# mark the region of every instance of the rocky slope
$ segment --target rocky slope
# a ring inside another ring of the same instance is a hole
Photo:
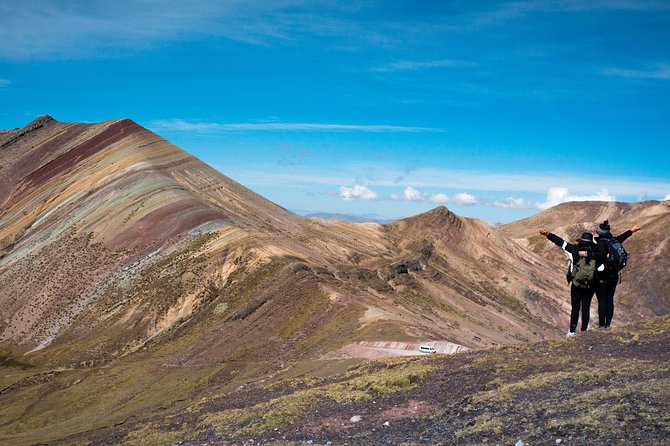
[[[25,127],[0,135],[0,310],[0,367],[11,372],[0,376],[0,438],[15,444],[50,442],[92,429],[121,424],[142,414],[156,414],[185,408],[212,393],[227,394],[252,383],[276,377],[331,375],[366,356],[403,355],[411,345],[428,342],[450,351],[556,338],[564,332],[569,308],[562,270],[539,243],[533,253],[527,239],[454,214],[444,207],[388,225],[304,219],[258,196],[153,133],[126,119],[90,124],[63,123],[42,116]],[[616,316],[622,320],[666,312],[654,294],[666,291],[649,275],[646,312],[641,304]],[[652,231],[642,231],[634,236],[643,249],[655,242],[659,252],[646,259],[631,240],[626,246],[640,263],[663,256],[668,232],[649,240]],[[663,231],[662,211],[648,216]]]
[[[313,444],[320,445],[479,444],[558,444],[572,446],[603,444],[665,445],[670,434],[670,355],[670,317],[666,316],[606,331],[589,332],[573,339],[509,346],[452,355],[432,355],[416,358],[397,358],[359,364],[335,376],[322,377],[313,369],[298,377],[283,373],[224,392],[196,370],[183,370],[176,390],[187,396],[199,385],[209,390],[199,398],[184,398],[147,413],[139,411],[116,422],[98,422],[117,403],[113,389],[123,379],[130,379],[128,370],[63,370],[33,379],[32,386],[57,388],[67,404],[74,395],[83,400],[89,392],[101,392],[93,412],[82,412],[66,404],[62,409],[74,418],[56,429],[64,437],[50,442],[56,445],[86,444],[107,445],[268,445],[283,446]],[[28,443],[48,436],[36,427],[41,420],[28,417],[26,426],[34,429],[31,436],[6,436],[14,444]],[[27,383],[19,379],[0,393],[26,392]],[[161,378],[138,375],[137,387],[151,383],[166,384]],[[140,391],[127,405],[140,406],[149,396]],[[3,406],[4,415],[21,409]],[[71,427],[77,422],[83,426],[79,432]]]
[[[0,342],[20,351],[61,345],[69,352],[51,356],[62,362],[91,352],[105,360],[132,352],[169,330],[213,315],[224,323],[265,328],[263,321],[273,317],[301,320],[301,324],[269,334],[284,339],[298,326],[303,329],[310,318],[315,328],[330,320],[336,333],[350,335],[367,328],[359,340],[385,340],[440,339],[472,347],[552,336],[551,327],[563,317],[564,301],[556,284],[528,282],[529,274],[550,275],[549,264],[539,258],[527,259],[519,245],[498,235],[481,222],[460,218],[443,208],[393,225],[352,224],[300,218],[237,184],[156,135],[126,119],[93,124],[67,124],[43,117],[3,138],[0,204],[0,268],[2,316],[0,320]],[[329,334],[326,351],[344,342],[343,335],[335,342]],[[337,330],[334,320],[341,320],[347,330]]]

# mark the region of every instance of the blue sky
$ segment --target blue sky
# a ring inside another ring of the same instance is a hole
[[[0,0],[0,128],[19,128],[39,114],[49,114],[61,121],[92,122],[126,116],[163,136],[248,187],[291,210],[403,217],[443,204],[461,215],[502,223],[522,218],[562,201],[589,199],[628,201],[670,198],[670,31],[670,1],[405,1],[331,2],[278,1],[33,1],[30,8]]]

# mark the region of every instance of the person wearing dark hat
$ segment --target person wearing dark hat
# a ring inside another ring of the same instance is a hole
[[[591,300],[595,291],[594,274],[596,266],[595,253],[596,244],[591,233],[585,232],[577,241],[576,245],[568,242],[543,228],[538,232],[565,251],[569,259],[569,266],[566,278],[571,285],[571,308],[570,327],[566,337],[575,336],[580,310],[582,317],[581,331],[586,331],[589,325]]]
[[[614,310],[614,296],[616,288],[620,278],[620,270],[616,267],[609,265],[607,261],[611,251],[612,241],[617,241],[620,245],[634,233],[640,230],[640,226],[636,224],[631,229],[626,231],[617,237],[613,237],[610,231],[609,221],[605,220],[597,229],[598,238],[596,237],[597,248],[595,254],[599,265],[596,271],[596,289],[595,291],[598,302],[599,329],[609,329],[612,321]]]

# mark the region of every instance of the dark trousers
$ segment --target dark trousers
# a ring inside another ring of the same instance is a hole
[[[597,280],[596,289],[596,295],[598,303],[599,327],[609,327],[613,318],[614,308],[614,296],[618,281],[615,277],[614,279],[606,280],[601,279]]]
[[[586,331],[589,325],[590,313],[590,307],[594,291],[593,287],[586,289],[577,287],[573,284],[571,287],[571,302],[572,306],[571,311],[570,328],[570,332],[575,333],[578,322],[580,310],[581,308],[582,318],[581,331]]]

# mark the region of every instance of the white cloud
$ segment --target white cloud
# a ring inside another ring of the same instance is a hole
[[[440,204],[445,204],[449,202],[449,199],[447,195],[443,194],[434,194],[430,196],[429,200],[432,202]]]
[[[224,123],[202,122],[191,122],[178,119],[156,120],[148,123],[147,127],[157,132],[168,131],[200,133],[210,133],[240,131],[291,131],[334,132],[366,132],[381,133],[404,132],[416,133],[427,132],[441,132],[441,129],[407,126],[385,125],[367,125],[320,123],[263,122],[249,123]]]
[[[405,200],[412,201],[419,201],[424,200],[424,196],[422,193],[410,186],[408,186],[404,191],[403,195],[404,195]]]
[[[344,200],[348,201],[356,199],[367,200],[372,200],[377,198],[378,194],[365,186],[357,185],[350,188],[342,186],[340,188],[340,197]]]
[[[440,193],[433,194],[421,192],[410,185],[404,189],[402,196],[395,193],[389,194],[388,199],[396,201],[400,200],[409,201],[428,201],[439,204],[444,204],[452,202],[458,205],[465,205],[465,206],[478,204],[479,200],[474,196],[468,193],[462,193],[456,194],[451,200],[446,194]]]
[[[441,68],[458,68],[473,67],[478,65],[472,62],[460,60],[443,59],[439,60],[419,61],[398,61],[387,66],[375,69],[374,71],[383,72],[404,71]]]
[[[663,200],[665,201],[670,200],[670,193],[668,193],[664,198]]]
[[[607,189],[600,189],[596,194],[590,195],[574,195],[570,194],[569,189],[565,187],[549,187],[547,194],[547,198],[545,202],[537,204],[537,207],[542,210],[547,209],[558,204],[571,201],[615,201],[616,197],[610,194]]]
[[[394,201],[428,201],[439,204],[447,204],[450,200],[448,196],[442,193],[432,194],[421,192],[413,187],[409,186],[404,189],[402,196],[396,193],[392,193],[388,195],[388,199]]]
[[[493,204],[496,207],[506,208],[523,209],[531,208],[531,204],[522,198],[507,197],[505,200],[495,200]]]
[[[468,193],[457,193],[452,199],[452,201],[456,204],[460,205],[469,206],[474,205],[478,203],[478,201],[476,197]]]
[[[589,175],[569,176],[562,172],[553,174],[527,175],[523,174],[490,172],[470,170],[460,170],[432,167],[414,168],[409,172],[397,166],[385,166],[378,163],[375,166],[375,180],[369,184],[386,187],[398,186],[397,178],[402,177],[401,185],[411,185],[416,189],[468,190],[492,192],[496,191],[511,194],[522,192],[546,194],[548,184],[569,184],[573,193],[581,195],[597,195],[600,189],[605,189],[613,195],[638,196],[642,194],[664,196],[670,188],[670,183],[667,179],[641,178],[623,178]],[[370,165],[360,165],[356,166],[348,166],[354,178],[360,176],[368,169]]]
[[[292,0],[281,0],[270,2],[251,0],[228,0],[224,2],[212,2],[208,0],[194,0],[187,2],[175,0],[152,1],[140,0],[129,0],[122,2],[97,1],[89,2],[63,2],[47,0],[38,2],[30,8],[18,8],[10,2],[0,2],[0,59],[32,59],[36,58],[67,59],[114,54],[127,48],[138,49],[152,48],[165,42],[194,40],[212,36],[259,45],[265,45],[272,41],[287,40],[295,33],[295,25],[302,22],[308,29],[310,23],[319,22],[311,17],[312,13],[292,14],[288,9],[296,2]]]
[[[631,69],[609,68],[603,70],[604,75],[617,76],[636,79],[670,79],[670,66],[666,65],[659,65],[657,68],[649,70],[635,70]]]
[[[415,189],[466,190],[482,191],[476,196],[480,196],[493,192],[500,192],[511,195],[521,193],[547,194],[547,184],[569,184],[573,193],[586,196],[597,195],[600,189],[604,189],[617,196],[633,197],[642,195],[664,197],[670,189],[670,181],[665,179],[641,178],[622,178],[584,175],[576,176],[568,176],[563,173],[536,175],[513,174],[439,168],[415,168],[410,171],[400,166],[386,165],[375,162],[375,178],[366,180],[367,187],[394,187],[411,185]],[[256,165],[252,167],[229,166],[219,169],[225,174],[246,185],[281,185],[314,184],[336,186],[352,182],[352,178],[364,178],[371,167],[368,163],[333,166],[327,169],[321,169],[310,166],[297,168],[289,172],[278,171],[274,165],[260,167]],[[396,195],[392,200],[399,200],[403,197]],[[396,181],[401,176],[403,181]]]

